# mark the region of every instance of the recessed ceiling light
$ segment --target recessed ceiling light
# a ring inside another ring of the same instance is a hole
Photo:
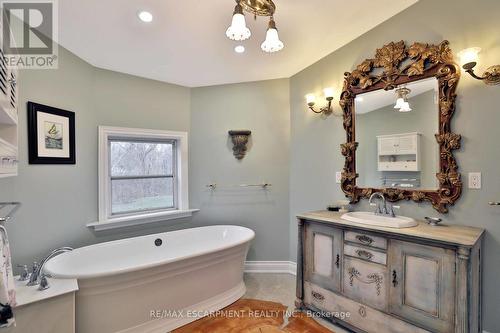
[[[150,12],[146,11],[141,11],[137,14],[140,20],[147,23],[152,22],[153,18],[153,16]]]
[[[243,53],[245,51],[245,47],[243,45],[239,45],[237,46],[236,46],[234,50],[235,50],[236,53]]]

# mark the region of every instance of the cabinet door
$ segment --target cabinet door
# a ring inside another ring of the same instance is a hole
[[[398,154],[417,154],[418,140],[418,135],[410,135],[406,136],[402,136],[398,138],[398,142],[396,143],[397,151]]]
[[[395,314],[433,332],[445,333],[454,331],[455,285],[456,276],[455,269],[455,251],[440,248],[392,240],[390,244],[389,255],[391,282],[389,307],[391,313]]]
[[[313,283],[319,286],[332,291],[340,291],[341,270],[343,233],[342,230],[321,224],[309,223],[306,227],[305,254],[305,280]]]
[[[395,137],[380,137],[382,138],[378,138],[378,154],[381,155],[393,155],[397,153],[397,146],[398,142],[396,141],[399,140]]]

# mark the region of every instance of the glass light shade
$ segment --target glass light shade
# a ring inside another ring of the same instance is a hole
[[[477,47],[473,47],[462,50],[458,54],[458,55],[460,59],[460,63],[462,66],[468,63],[475,62],[477,63],[479,58],[478,54],[481,50],[481,48]]]
[[[240,41],[248,39],[251,35],[251,31],[247,28],[245,19],[244,15],[239,13],[235,13],[233,16],[231,26],[227,29],[226,34],[227,37],[232,40]]]
[[[412,111],[408,102],[403,102],[403,104],[401,108],[400,107],[399,112],[408,112]]]
[[[314,104],[315,102],[315,95],[313,94],[307,94],[306,96],[306,100],[307,104]]]
[[[399,109],[403,107],[404,103],[405,103],[404,98],[400,97],[399,97],[396,102],[395,106],[394,107],[395,109]]]
[[[325,88],[323,92],[324,92],[325,99],[326,98],[332,98],[334,97],[334,93],[332,88]]]
[[[284,45],[282,41],[281,42],[279,38],[277,29],[273,28],[269,28],[267,31],[265,40],[261,45],[261,49],[266,52],[271,53],[279,51],[283,49]]]

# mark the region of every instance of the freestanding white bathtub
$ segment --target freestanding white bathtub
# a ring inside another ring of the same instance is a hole
[[[45,266],[45,271],[57,278],[78,278],[79,290],[76,295],[76,324],[78,333],[139,332],[153,332],[164,333],[186,324],[232,303],[244,295],[246,289],[243,280],[243,269],[250,242],[255,235],[252,230],[237,226],[208,226],[120,240],[83,247],[51,259]]]

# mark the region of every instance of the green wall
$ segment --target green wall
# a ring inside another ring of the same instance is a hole
[[[190,89],[95,68],[64,49],[59,50],[59,70],[21,70],[19,78],[20,96],[19,105],[19,177],[0,179],[0,201],[20,200],[23,205],[7,228],[15,264],[29,264],[35,259],[39,260],[51,249],[64,245],[77,247],[98,242],[170,229],[172,223],[152,225],[147,228],[135,228],[105,233],[94,234],[85,224],[97,221],[98,212],[97,173],[97,126],[107,125],[190,131]],[[27,147],[27,100],[76,112],[76,165],[29,165]],[[186,221],[173,221],[181,225]]]
[[[346,140],[341,118],[334,116],[324,119],[306,110],[304,96],[310,92],[320,93],[322,88],[330,86],[335,87],[338,97],[342,87],[344,72],[350,71],[366,58],[372,58],[376,49],[389,42],[403,40],[409,43],[416,41],[438,43],[445,39],[449,40],[455,53],[467,47],[478,46],[482,49],[479,73],[489,65],[498,64],[500,57],[500,21],[497,16],[500,11],[500,0],[490,0],[468,1],[464,0],[420,0],[419,2],[297,74],[290,79],[291,91],[291,143],[290,190],[290,251],[292,259],[296,259],[296,221],[294,217],[297,213],[315,209],[322,209],[332,201],[345,198],[335,179],[335,172],[341,170],[343,162],[338,146]],[[458,87],[457,109],[452,126],[455,132],[462,134],[462,147],[456,154],[465,185],[468,172],[481,171],[483,179],[482,190],[470,190],[465,188],[460,199],[447,215],[441,216],[427,204],[402,203],[401,214],[419,218],[426,216],[440,216],[448,223],[477,226],[487,229],[483,258],[484,266],[483,322],[485,331],[500,332],[500,322],[497,317],[500,312],[500,289],[497,284],[500,273],[500,209],[488,205],[488,201],[500,200],[500,178],[499,171],[500,151],[497,140],[498,125],[500,121],[500,86],[489,87],[464,73]],[[365,201],[355,207],[358,211],[371,209]]]

